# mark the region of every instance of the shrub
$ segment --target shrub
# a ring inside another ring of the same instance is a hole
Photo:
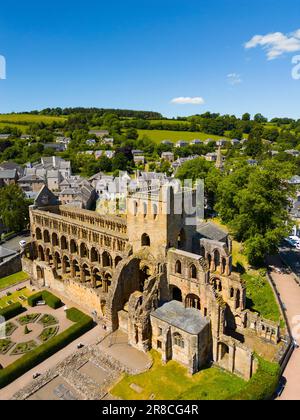
[[[17,302],[17,303],[12,304],[2,309],[0,309],[0,317],[3,317],[6,321],[18,315],[24,311],[25,310],[21,304]]]
[[[76,312],[76,317],[79,321],[60,334],[50,339],[50,340],[38,347],[21,357],[13,363],[0,371],[0,389],[12,382],[20,376],[60,350],[89,330],[93,327],[93,322],[92,318],[76,309],[70,309],[68,313],[75,314]]]
[[[48,306],[54,309],[58,309],[62,304],[61,300],[57,297],[51,293],[47,291],[42,291],[30,296],[28,299],[28,305],[32,307],[36,306],[37,302],[44,300]]]

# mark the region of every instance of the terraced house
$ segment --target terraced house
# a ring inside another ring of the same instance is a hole
[[[254,352],[258,347],[263,351],[276,353],[280,347],[280,330],[278,325],[246,309],[246,288],[238,273],[232,272],[232,243],[228,234],[210,223],[191,223],[190,207],[185,205],[186,201],[194,200],[195,191],[191,190],[182,192],[178,186],[163,185],[154,189],[149,188],[129,193],[126,200],[127,209],[126,214],[109,216],[68,206],[59,205],[55,196],[44,186],[30,210],[32,240],[23,257],[23,268],[30,274],[37,287],[49,287],[82,306],[96,317],[110,331],[121,329],[128,334],[128,343],[145,352],[153,348],[160,352],[164,361],[175,360],[185,365],[192,374],[212,362],[233,373],[249,380],[258,367]],[[178,202],[182,208],[178,212]]]

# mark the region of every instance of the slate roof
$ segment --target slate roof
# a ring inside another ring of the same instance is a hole
[[[214,224],[210,222],[208,222],[204,224],[199,226],[197,230],[200,235],[204,238],[208,239],[222,242],[226,240],[228,233],[220,228]]]
[[[205,328],[209,321],[201,315],[200,311],[193,308],[185,308],[182,303],[175,301],[170,302],[166,303],[155,311],[150,315],[165,322],[190,334],[197,335]]]
[[[17,173],[16,169],[11,169],[13,170],[0,170],[0,179],[15,179],[16,177],[16,173]]]

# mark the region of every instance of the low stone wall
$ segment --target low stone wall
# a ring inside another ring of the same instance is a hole
[[[21,258],[21,254],[17,254],[6,261],[0,264],[0,278],[9,276],[21,271],[22,269]]]

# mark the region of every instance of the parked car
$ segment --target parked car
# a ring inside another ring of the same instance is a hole
[[[25,247],[27,243],[25,240],[21,240],[19,243],[19,244],[21,247]]]

